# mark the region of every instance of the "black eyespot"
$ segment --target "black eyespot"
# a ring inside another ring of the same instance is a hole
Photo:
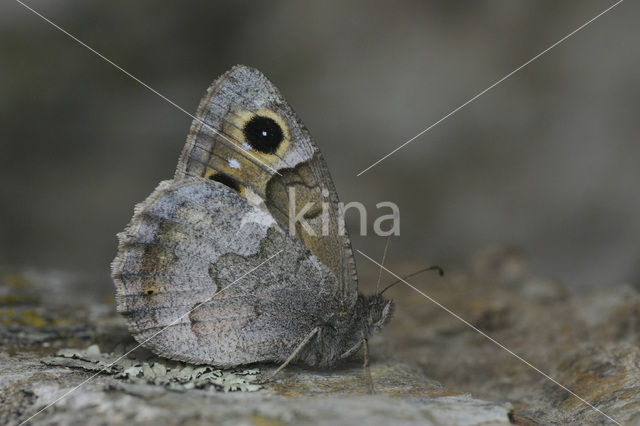
[[[244,136],[251,147],[261,152],[271,154],[275,153],[277,150],[284,137],[283,132],[279,124],[274,120],[272,118],[256,115],[246,124],[243,130]]]
[[[228,175],[223,173],[217,173],[210,176],[209,177],[210,180],[216,181],[234,190],[239,192],[240,190],[240,186],[237,181]]]

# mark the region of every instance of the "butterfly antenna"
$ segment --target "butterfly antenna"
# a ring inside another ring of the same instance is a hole
[[[381,260],[378,279],[376,285],[376,294],[379,294],[379,288],[381,280],[383,270],[383,266],[385,261],[391,237],[391,235],[390,234],[387,238],[384,249],[383,254],[382,260]]]
[[[436,271],[440,277],[444,276],[444,271],[440,266],[434,265],[435,266],[430,266],[417,271],[405,276],[402,278],[392,283],[383,289],[380,293],[380,295],[392,287],[401,282],[407,279],[412,277],[423,273],[429,271]]]

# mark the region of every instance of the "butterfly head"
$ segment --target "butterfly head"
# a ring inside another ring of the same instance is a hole
[[[367,321],[369,332],[378,332],[389,322],[392,316],[394,307],[392,301],[384,298],[383,296],[379,294],[369,296],[365,296],[364,300],[368,315],[367,316]]]

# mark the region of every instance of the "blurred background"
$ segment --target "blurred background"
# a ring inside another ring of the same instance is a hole
[[[362,176],[355,177],[360,171],[608,7],[613,1],[535,1],[523,0],[298,2],[193,1],[189,2],[59,1],[27,0],[29,5],[186,109],[194,112],[209,83],[238,62],[260,68],[280,89],[313,134],[325,156],[342,201],[363,201],[369,208],[369,226],[378,215],[374,204],[388,200],[397,203],[401,211],[401,235],[391,242],[389,261],[450,266],[464,264],[473,252],[497,243],[521,249],[536,274],[557,279],[576,289],[640,282],[640,143],[639,3],[625,2]],[[129,222],[134,204],[144,199],[160,180],[171,178],[192,120],[12,0],[0,2],[0,264],[11,267],[53,268],[90,276],[97,287],[110,291],[109,266],[117,246],[115,235]],[[379,259],[385,238],[353,235],[353,246]],[[357,217],[349,217],[348,229],[357,228]]]

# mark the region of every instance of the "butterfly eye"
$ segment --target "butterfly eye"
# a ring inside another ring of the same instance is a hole
[[[269,154],[274,154],[277,150],[284,138],[284,134],[282,128],[273,118],[257,115],[248,121],[244,127],[243,132],[247,142],[253,148],[261,152]]]

